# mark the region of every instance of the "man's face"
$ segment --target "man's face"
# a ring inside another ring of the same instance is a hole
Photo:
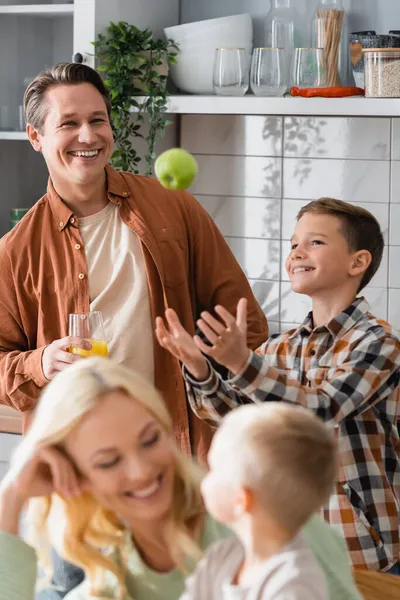
[[[44,101],[47,105],[47,114],[42,133],[36,131],[32,126],[28,126],[28,135],[35,150],[42,152],[49,170],[50,175],[55,182],[67,182],[71,184],[89,184],[96,181],[101,176],[113,150],[113,136],[104,99],[97,89],[90,82],[73,85],[59,85],[49,89],[46,93]]]

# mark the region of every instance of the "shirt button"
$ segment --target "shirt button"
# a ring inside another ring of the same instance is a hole
[[[84,279],[85,275],[83,273],[79,273],[78,277],[80,280]]]
[[[310,351],[310,355],[313,356],[317,353],[316,352],[315,349],[311,349]]]
[[[59,227],[63,227],[64,223],[65,222],[61,221],[59,223]]]
[[[127,193],[126,191],[122,193],[122,196],[126,197],[128,195],[128,191]]]
[[[76,244],[75,247],[75,249],[79,250],[81,247],[81,245],[80,244]]]
[[[75,223],[75,218],[73,217],[71,217],[70,222],[71,224]]]

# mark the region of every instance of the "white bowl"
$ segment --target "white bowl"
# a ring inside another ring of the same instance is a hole
[[[206,48],[199,50],[180,52],[177,58],[178,63],[170,66],[170,74],[174,83],[181,91],[196,94],[213,94],[213,72],[215,53],[215,48]],[[249,63],[251,58],[252,42],[244,46],[246,50]]]
[[[218,37],[218,31],[221,33],[228,30],[235,35],[242,33],[252,36],[252,20],[249,14],[239,14],[215,19],[211,19],[174,26],[163,29],[166,37],[179,43],[180,40],[188,39],[199,40],[199,38],[206,39],[211,35]]]

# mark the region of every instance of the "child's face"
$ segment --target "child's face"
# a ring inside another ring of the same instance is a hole
[[[346,239],[341,231],[342,224],[338,218],[332,215],[305,213],[297,223],[291,242],[291,250],[286,262],[286,269],[290,279],[293,291],[313,297],[322,293],[338,291],[340,293],[341,289],[348,289],[349,283],[354,283],[356,293],[360,280],[360,275],[367,269],[356,268],[357,257],[361,252],[351,252]]]
[[[237,517],[235,509],[238,486],[235,484],[233,475],[235,458],[233,454],[233,449],[226,437],[226,431],[220,429],[214,437],[208,456],[209,470],[202,482],[201,490],[207,511],[216,520],[227,525],[233,523]]]

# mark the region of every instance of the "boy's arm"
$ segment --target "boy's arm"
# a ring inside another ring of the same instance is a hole
[[[374,333],[370,332],[351,349],[343,363],[330,369],[327,377],[316,384],[304,385],[269,364],[262,356],[252,352],[242,370],[229,380],[223,381],[213,372],[206,382],[196,381],[184,373],[192,406],[198,416],[217,424],[228,411],[245,402],[282,401],[300,404],[312,410],[327,423],[336,424],[349,417],[353,417],[362,412],[368,407],[384,399],[400,384],[400,341],[390,336],[375,337]]]

